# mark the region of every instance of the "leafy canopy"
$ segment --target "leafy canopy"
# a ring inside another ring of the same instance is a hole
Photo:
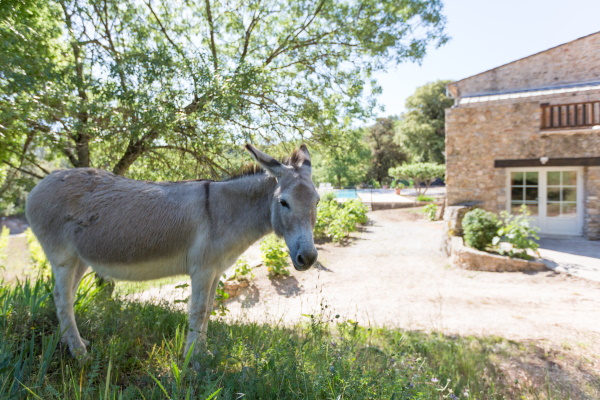
[[[395,126],[397,122],[397,118],[391,117],[386,118],[378,118],[375,124],[370,127],[366,130],[366,140],[371,150],[372,158],[369,173],[369,178],[373,179],[381,185],[389,182],[389,176],[388,172],[391,167],[394,167],[406,161],[406,156],[399,145],[394,142]]]
[[[94,166],[141,178],[220,176],[235,166],[240,152],[230,150],[245,140],[267,144],[301,137],[323,142],[330,136],[330,132],[370,113],[379,90],[372,73],[405,60],[420,60],[429,45],[442,45],[446,40],[441,0],[268,0],[248,2],[236,1],[193,0],[178,2],[103,0],[4,0],[0,6],[0,51],[0,161],[8,168],[42,178],[55,165],[82,167]]]
[[[406,100],[406,111],[402,116],[398,124],[398,129],[395,140],[409,156],[410,160],[414,162],[426,162],[445,163],[445,109],[453,106],[453,100],[446,95],[446,85],[452,81],[446,80],[438,80],[438,81],[426,84],[416,89],[415,93]]]

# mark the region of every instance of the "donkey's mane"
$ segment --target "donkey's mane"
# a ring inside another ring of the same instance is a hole
[[[230,181],[239,179],[251,176],[264,174],[266,173],[258,164],[254,163],[247,163],[241,167],[238,171],[234,172],[230,177],[223,181]],[[293,166],[295,169],[302,165],[302,163],[307,163],[309,160],[305,160],[304,156],[299,149],[295,149],[291,156],[278,159],[281,163],[287,166]]]

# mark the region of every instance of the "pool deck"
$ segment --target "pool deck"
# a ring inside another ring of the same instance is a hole
[[[394,189],[357,189],[356,193],[363,203],[370,205],[372,209],[413,207],[422,204],[416,201],[417,195],[415,188],[406,188],[402,190],[400,195],[396,194]],[[442,200],[445,196],[445,187],[432,187],[427,190],[426,195],[433,197],[437,200]],[[320,195],[332,190],[319,190]],[[340,199],[345,201],[345,198]]]

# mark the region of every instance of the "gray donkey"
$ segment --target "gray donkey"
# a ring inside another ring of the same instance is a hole
[[[186,345],[186,353],[195,342],[195,353],[204,347],[208,322],[219,278],[251,244],[272,231],[285,239],[295,270],[308,270],[318,258],[313,239],[313,230],[316,220],[316,207],[319,197],[311,180],[310,154],[304,144],[283,163],[249,145],[245,147],[264,170],[221,182],[210,181],[150,182],[127,179],[102,170],[86,168],[55,171],[42,180],[28,196],[26,215],[50,262],[55,279],[54,297],[63,340],[74,356],[86,354],[86,342],[80,337],[73,311],[74,294],[88,266],[104,277],[126,280],[147,280],[182,274],[191,275],[192,291],[189,303],[189,332]]]

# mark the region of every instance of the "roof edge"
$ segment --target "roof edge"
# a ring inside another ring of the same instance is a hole
[[[481,75],[485,74],[498,69],[525,59],[533,57],[545,52],[564,46],[573,42],[579,41],[594,35],[600,34],[600,30],[587,35],[571,40],[555,46],[549,48],[535,53],[525,57],[520,58],[493,68],[484,71],[453,82],[448,85],[448,86],[457,84],[471,78]]]

